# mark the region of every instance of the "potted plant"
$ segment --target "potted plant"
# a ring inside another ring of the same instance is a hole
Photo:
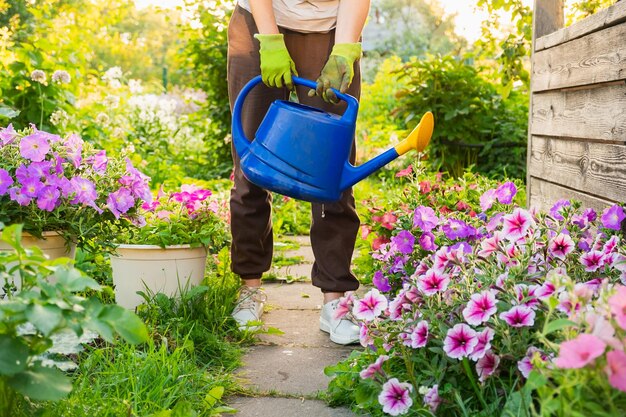
[[[107,156],[105,151],[96,150],[75,134],[64,137],[38,130],[33,126],[18,132],[10,125],[0,130],[0,224],[23,224],[23,242],[25,246],[39,246],[51,259],[63,256],[73,257],[74,244],[86,245],[95,239],[101,242],[109,241],[112,233],[129,224],[126,219],[138,222],[137,211],[142,204],[151,199],[148,177],[139,172],[125,156],[114,158]],[[13,250],[6,245],[2,245],[0,250]]]
[[[135,227],[125,229],[116,238],[117,247],[115,253],[110,257],[117,304],[132,309],[142,302],[142,297],[139,292],[147,289],[151,293],[161,292],[173,296],[185,287],[199,284],[204,277],[208,252],[216,252],[226,244],[227,232],[223,206],[212,195],[212,191],[192,185],[182,185],[179,191],[167,193],[161,188],[152,202],[143,204],[140,213],[144,223]]]

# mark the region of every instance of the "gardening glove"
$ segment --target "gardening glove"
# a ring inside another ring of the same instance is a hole
[[[317,95],[327,102],[336,104],[338,101],[336,95],[331,88],[335,88],[344,94],[348,89],[354,76],[354,62],[361,57],[361,43],[342,43],[340,44],[335,44],[329,57],[327,62],[322,70],[320,77],[316,80],[317,84],[316,89],[309,92],[309,96]]]
[[[291,74],[298,75],[296,69],[294,61],[291,58],[284,42],[284,38],[283,34],[255,34],[254,37],[260,41],[260,65],[262,80],[266,86],[280,88],[284,85],[291,90],[293,86]]]

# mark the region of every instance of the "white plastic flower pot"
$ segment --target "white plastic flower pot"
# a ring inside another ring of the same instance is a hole
[[[51,260],[57,259],[63,257],[74,259],[75,254],[76,244],[72,243],[68,246],[63,236],[53,231],[47,231],[42,233],[43,239],[40,239],[28,233],[23,233],[21,238],[23,247],[30,248],[35,246],[40,248],[46,257]],[[19,291],[21,288],[21,280],[18,273],[13,275],[13,282]],[[14,249],[4,241],[0,241],[0,251],[11,251]],[[1,289],[5,282],[0,282],[0,298],[4,296],[4,291]],[[13,267],[15,263],[11,263],[7,266],[7,270]]]
[[[111,263],[116,302],[117,304],[129,309],[133,309],[145,300],[136,292],[141,291],[149,293],[163,293],[171,297],[179,294],[181,290],[200,284],[203,279],[208,252],[204,247],[197,247],[193,248],[188,245],[171,246],[164,248],[154,245],[120,245],[110,259]]]

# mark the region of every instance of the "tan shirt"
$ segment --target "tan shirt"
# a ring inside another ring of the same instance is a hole
[[[317,32],[327,32],[336,27],[339,0],[272,0],[275,17],[277,25],[284,28],[306,33]],[[250,12],[250,0],[238,0],[238,4],[245,9]]]

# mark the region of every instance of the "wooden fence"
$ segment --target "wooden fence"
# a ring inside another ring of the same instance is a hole
[[[563,0],[535,0],[528,157],[528,204],[534,207],[548,210],[559,198],[572,198],[582,201],[584,206],[602,209],[615,202],[626,202],[626,0],[619,1],[614,5],[568,27],[564,28]]]

